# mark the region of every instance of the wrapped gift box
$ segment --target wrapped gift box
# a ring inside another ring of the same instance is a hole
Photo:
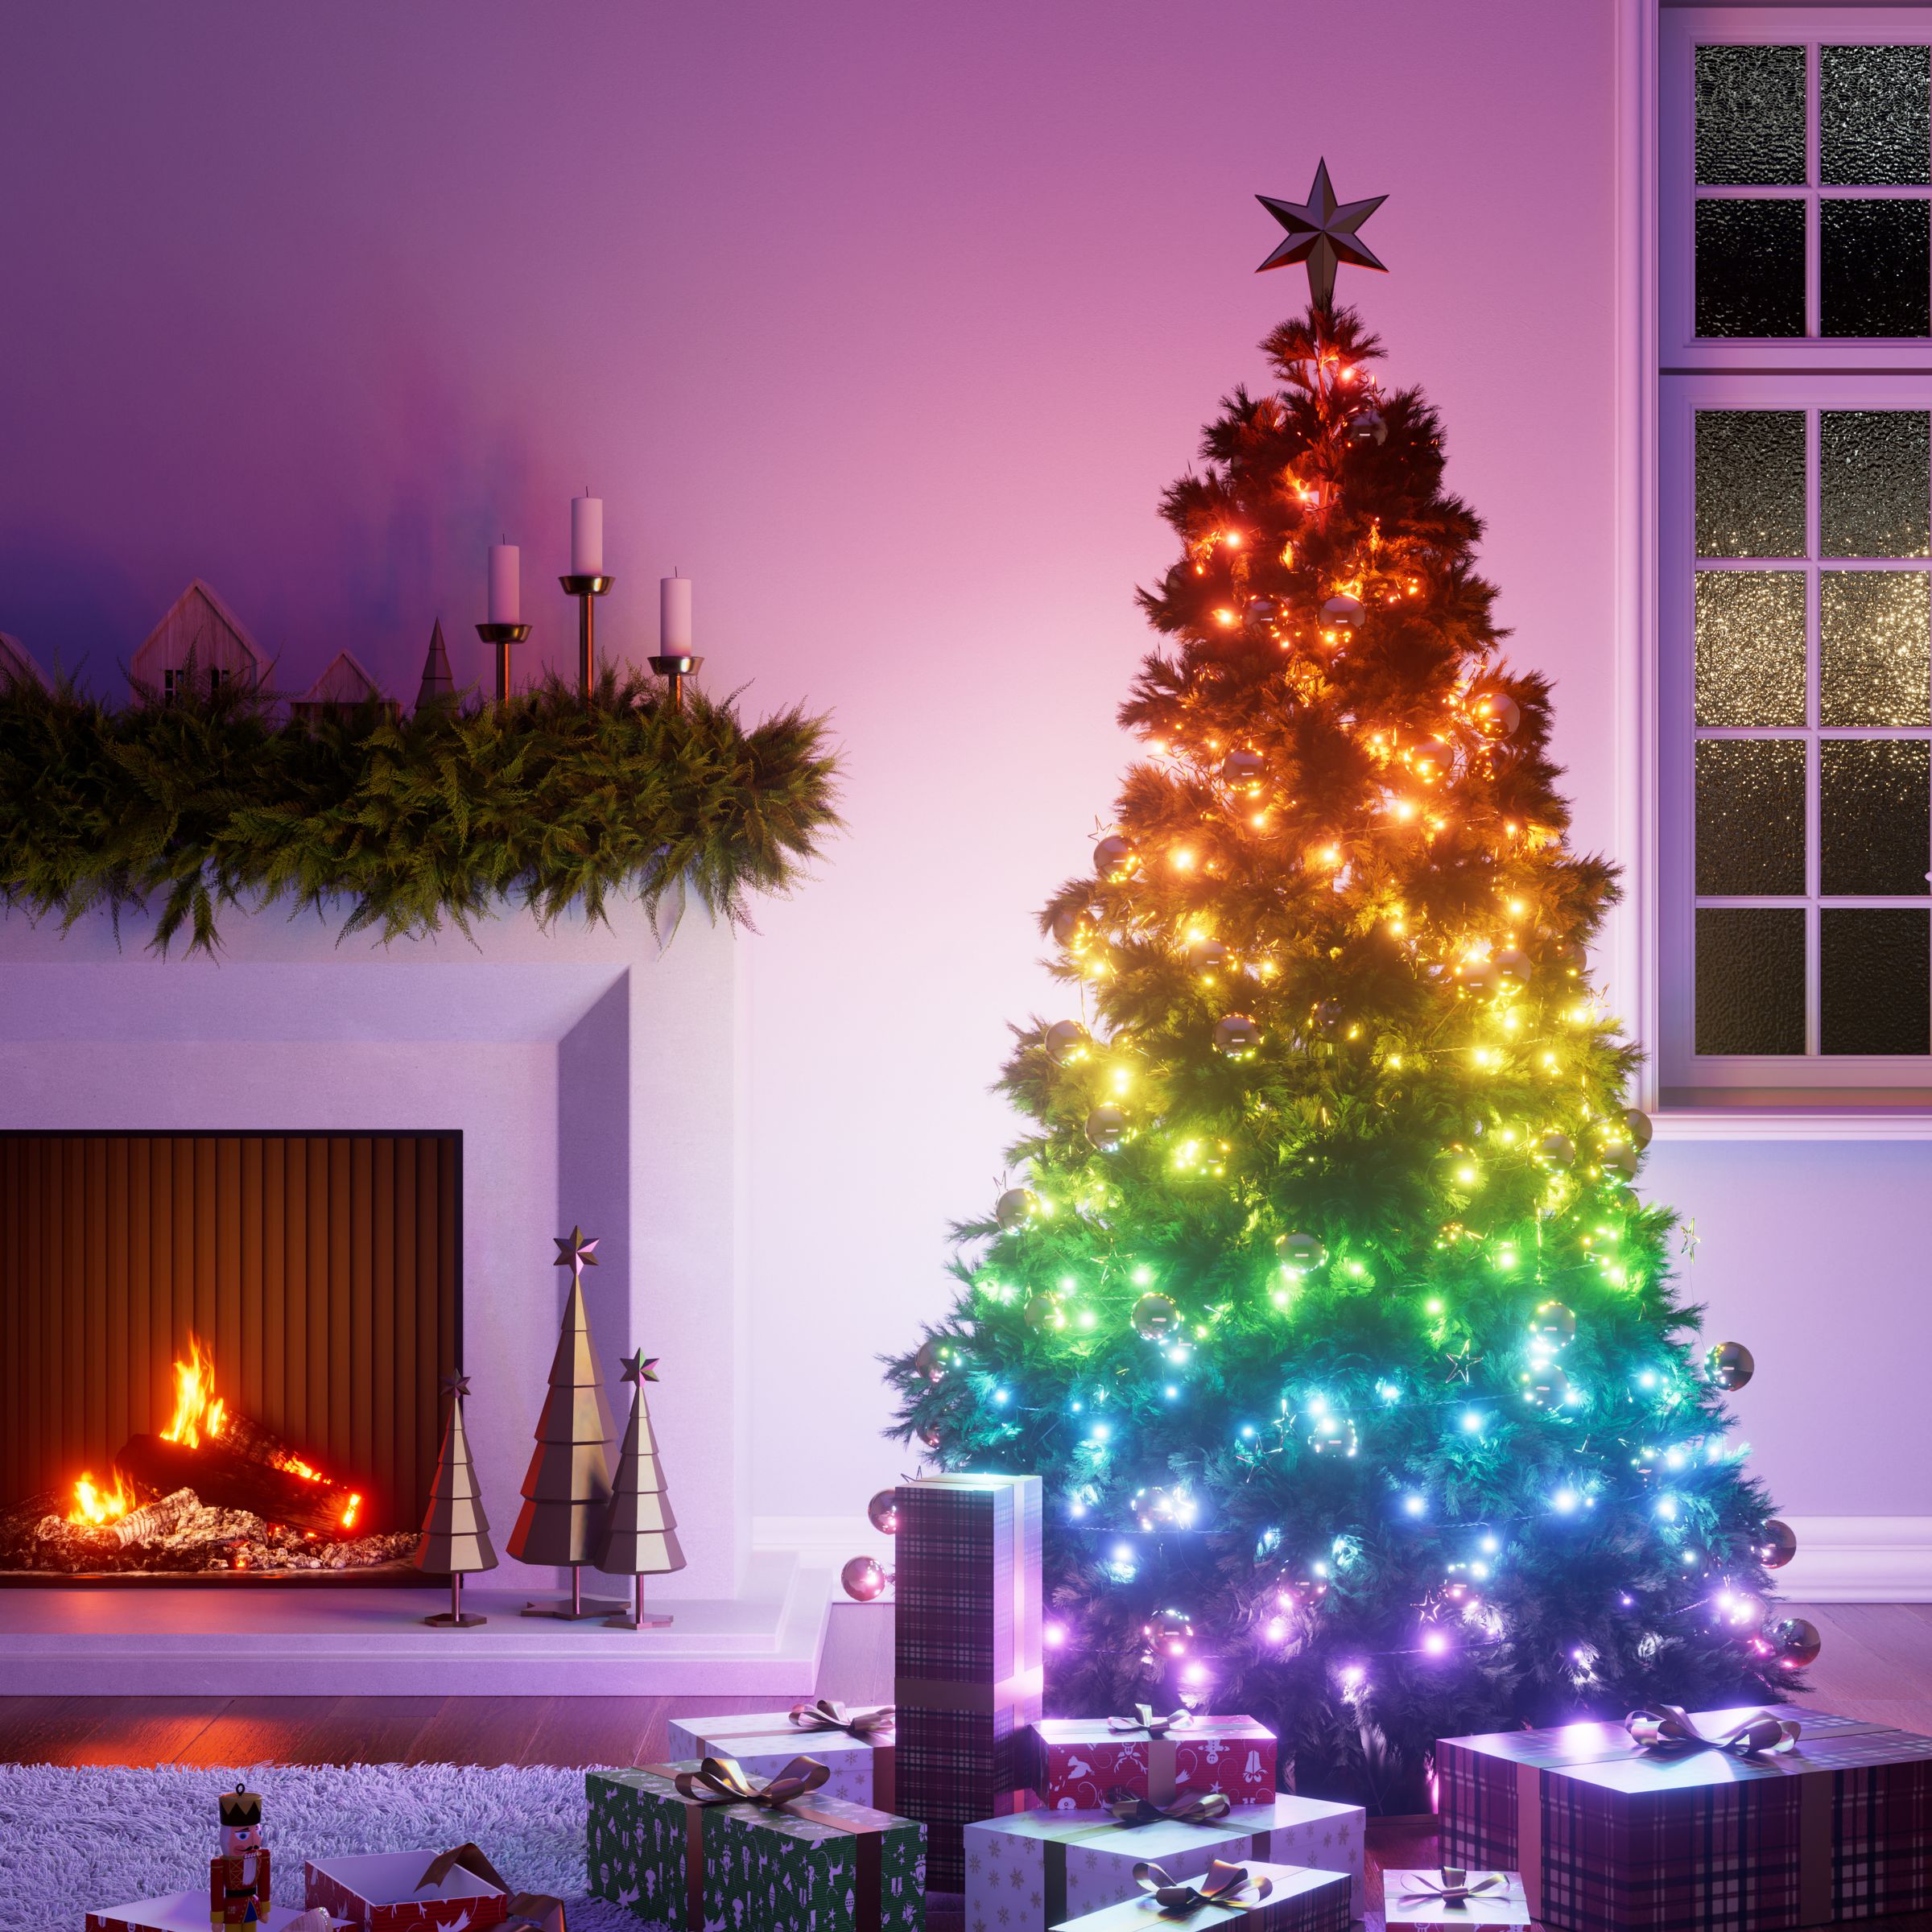
[[[1029,1777],[1042,1806],[1051,1810],[1098,1810],[1116,1790],[1166,1804],[1179,1789],[1191,1793],[1221,1793],[1234,1804],[1265,1804],[1277,1792],[1277,1746],[1274,1735],[1251,1717],[1199,1715],[1164,1732],[1113,1728],[1105,1719],[1044,1719],[1034,1724]]]
[[[917,1823],[824,1795],[822,1787],[777,1810],[749,1802],[702,1803],[679,1794],[674,1778],[699,1764],[688,1761],[627,1771],[587,1773],[588,1880],[593,1893],[628,1908],[648,1926],[666,1932],[687,1932],[687,1926],[763,1932],[923,1932],[925,1891],[923,1829]]]
[[[1351,1915],[1360,1918],[1366,1908],[1364,1874],[1365,1813],[1357,1807],[1278,1794],[1268,1805],[1236,1807],[1220,1818],[1200,1826],[1169,1820],[1123,1828],[1108,1814],[1038,1810],[970,1823],[964,1832],[966,1926],[1008,1926],[1013,1932],[1044,1932],[1064,1921],[1143,1896],[1133,1872],[1136,1862],[1155,1863],[1179,1879],[1198,1876],[1215,1860],[1310,1867],[1347,1876]]]
[[[667,1757],[680,1760],[728,1756],[737,1761],[749,1776],[762,1782],[770,1780],[801,1753],[825,1764],[832,1773],[821,1794],[886,1812],[894,1810],[894,1731],[890,1728],[861,1739],[841,1730],[806,1729],[793,1724],[786,1711],[770,1713],[689,1718],[670,1723]]]
[[[1531,1918],[1520,1876],[1514,1872],[1493,1872],[1473,1868],[1463,1875],[1471,1882],[1494,1877],[1501,1883],[1470,1895],[1465,1902],[1453,1902],[1440,1895],[1447,1880],[1443,1871],[1413,1871],[1385,1868],[1382,1876],[1385,1901],[1385,1922],[1387,1926],[1449,1925],[1471,1932],[1484,1928],[1529,1926]]]
[[[963,1827],[971,1821],[1011,1814],[1030,1802],[1027,1728],[1040,1716],[1042,1676],[1041,1538],[1042,1486],[1038,1477],[962,1474],[924,1478],[898,1486],[895,1593],[896,1798],[898,1809],[927,1826],[928,1881],[936,1891],[961,1889]]]
[[[1785,1754],[1749,1760],[1711,1748],[1662,1756],[1639,1748],[1620,1724],[1594,1724],[1439,1740],[1436,1751],[1441,1856],[1450,1864],[1520,1871],[1531,1917],[1564,1932],[1761,1932],[1923,1910],[1932,1905],[1932,1739],[1806,1711],[1797,1748]],[[1749,1711],[1698,1713],[1699,1728],[1712,1733]]]
[[[497,1925],[506,1916],[506,1894],[502,1887],[463,1866],[456,1865],[436,1885],[422,1885],[426,1869],[440,1856],[435,1849],[333,1856],[307,1861],[303,1870],[305,1906],[324,1908],[332,1918],[377,1932],[453,1932],[459,1924],[467,1932]]]
[[[85,1932],[208,1932],[209,1914],[208,1890],[204,1889],[87,1911],[85,1921]],[[279,1932],[297,1914],[294,1908],[271,1905],[259,1922],[262,1932]]]
[[[1347,1874],[1246,1860],[1241,1862],[1252,1882],[1236,1903],[1223,1904],[1210,1900],[1189,1909],[1183,1918],[1167,1916],[1147,1894],[1067,1921],[1053,1932],[1144,1932],[1144,1929],[1185,1926],[1190,1931],[1239,1925],[1247,1932],[1347,1932],[1351,1922],[1351,1884]],[[1259,1885],[1265,1880],[1269,1887],[1265,1897],[1256,1899]]]

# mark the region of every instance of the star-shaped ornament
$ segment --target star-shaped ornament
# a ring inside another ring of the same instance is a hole
[[[574,1279],[580,1279],[584,1266],[597,1265],[597,1238],[584,1238],[580,1228],[574,1226],[568,1236],[552,1237],[559,1251],[555,1265],[572,1267]]]
[[[440,1378],[442,1387],[459,1400],[467,1396],[470,1391],[471,1378],[466,1374],[459,1370]]]
[[[630,1356],[623,1358],[621,1380],[640,1386],[645,1382],[656,1382],[660,1379],[654,1372],[659,1358],[646,1356],[641,1348]]]
[[[1260,266],[1258,272],[1284,266],[1306,262],[1312,301],[1323,308],[1331,304],[1337,265],[1344,262],[1386,273],[1385,266],[1359,237],[1358,227],[1387,200],[1385,195],[1341,204],[1336,201],[1324,160],[1319,161],[1307,203],[1297,204],[1265,196],[1257,197],[1287,232],[1286,237]]]

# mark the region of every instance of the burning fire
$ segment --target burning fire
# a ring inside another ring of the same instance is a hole
[[[173,1363],[176,1404],[169,1426],[162,1432],[162,1440],[182,1443],[189,1447],[199,1447],[203,1432],[211,1439],[220,1436],[225,1416],[225,1402],[214,1396],[214,1365],[212,1354],[191,1331],[189,1360]]]
[[[112,1490],[102,1490],[97,1484],[90,1472],[83,1473],[75,1486],[75,1505],[66,1519],[70,1522],[101,1525],[127,1514],[135,1505],[135,1497],[125,1488],[119,1471],[115,1471]]]
[[[216,1394],[213,1353],[191,1330],[188,1360],[174,1361],[175,1408],[168,1426],[161,1432],[163,1440],[195,1449],[221,1436],[227,1418],[225,1400]],[[101,1489],[88,1471],[76,1483],[74,1504],[67,1520],[76,1524],[103,1525],[126,1515],[136,1506],[137,1497],[126,1488],[117,1469],[111,1492]],[[319,1483],[327,1480],[321,1472],[292,1452],[282,1450],[272,1456],[273,1466],[305,1480]],[[345,1531],[353,1527],[362,1499],[359,1492],[350,1493],[341,1508],[341,1528]]]

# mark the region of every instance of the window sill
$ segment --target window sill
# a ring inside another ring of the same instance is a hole
[[[1667,1096],[1652,1114],[1655,1138],[1660,1141],[1713,1142],[1780,1141],[1932,1141],[1932,1093],[1887,1096],[1885,1104],[1848,1104],[1836,1096],[1806,1100],[1781,1096],[1774,1104],[1747,1096],[1734,1096],[1721,1104],[1701,1104],[1697,1097]]]

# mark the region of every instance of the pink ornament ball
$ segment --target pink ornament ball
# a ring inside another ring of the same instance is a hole
[[[881,1597],[889,1582],[885,1571],[875,1559],[867,1555],[852,1558],[844,1565],[840,1576],[841,1586],[850,1598],[861,1602],[871,1602]]]

